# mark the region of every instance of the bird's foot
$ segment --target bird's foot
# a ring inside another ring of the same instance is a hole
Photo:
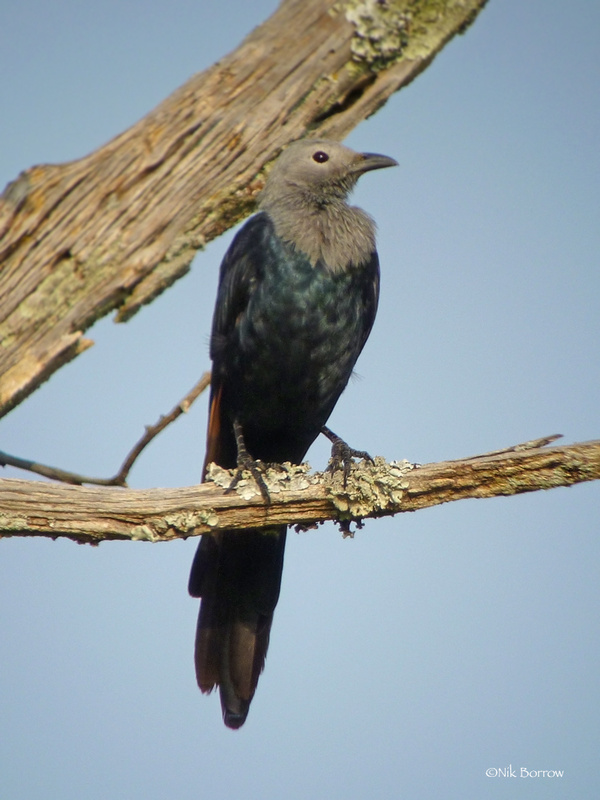
[[[242,478],[245,470],[249,471],[252,475],[259,489],[265,503],[269,504],[271,500],[269,491],[263,476],[266,466],[259,460],[253,459],[248,452],[246,448],[241,425],[236,419],[233,424],[237,450],[237,470],[232,480],[225,493],[229,493],[234,490]]]
[[[249,471],[252,475],[259,489],[265,503],[269,504],[271,500],[269,491],[261,471],[265,469],[265,465],[260,461],[249,458],[249,460],[242,462],[238,461],[236,473],[231,482],[225,491],[226,494],[232,492],[236,487],[242,478],[245,470]]]
[[[363,459],[374,463],[372,458],[368,452],[353,449],[347,443],[334,433],[328,427],[322,426],[321,431],[332,443],[332,447],[330,461],[327,470],[332,473],[339,469],[343,469],[343,485],[346,487],[351,468],[355,458]]]

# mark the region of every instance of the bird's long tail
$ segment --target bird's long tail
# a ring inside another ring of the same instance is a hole
[[[228,531],[203,536],[193,562],[188,588],[191,595],[202,598],[198,620],[195,648],[195,661],[197,681],[202,692],[207,693],[218,685],[225,724],[231,728],[239,728],[245,721],[265,660],[274,610],[279,596],[286,535],[286,526],[271,529]]]

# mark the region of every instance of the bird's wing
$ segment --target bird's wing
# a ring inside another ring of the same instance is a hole
[[[213,362],[206,454],[204,469],[211,461],[229,469],[236,466],[236,449],[230,420],[225,420],[222,400],[224,380],[226,376],[227,362],[226,349],[258,283],[262,277],[265,239],[272,233],[273,225],[266,213],[262,212],[252,217],[235,236],[221,263],[218,288],[210,340],[210,355]]]
[[[361,351],[368,338],[375,320],[379,300],[380,280],[379,260],[377,252],[373,251],[364,271],[365,275],[365,282],[363,288],[363,333],[359,351]]]
[[[245,310],[258,282],[262,276],[262,264],[264,257],[264,242],[273,229],[272,223],[266,213],[262,212],[252,217],[236,235],[223,259],[220,270],[219,282],[211,335],[211,359],[218,359],[223,346],[236,325],[240,316]]]

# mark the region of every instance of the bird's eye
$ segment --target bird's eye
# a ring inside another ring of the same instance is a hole
[[[318,151],[314,153],[312,157],[315,162],[319,163],[323,163],[329,160],[329,155],[323,151]]]

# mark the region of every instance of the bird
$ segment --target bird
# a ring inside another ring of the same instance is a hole
[[[369,171],[398,165],[393,158],[375,153],[357,152],[338,142],[325,139],[300,139],[288,145],[275,161],[258,198],[258,210],[237,233],[222,261],[210,339],[212,367],[204,477],[210,462],[231,470],[250,467],[267,502],[269,495],[257,465],[288,462],[300,464],[312,443],[322,432],[331,440],[334,463],[344,463],[345,476],[353,456],[366,457],[368,453],[351,449],[325,425],[349,379],[374,322],[379,298],[379,262],[375,240],[375,223],[366,212],[346,202],[359,177]],[[264,665],[274,612],[279,597],[287,526],[266,528],[203,533],[193,561],[188,586],[190,596],[201,598],[195,645],[195,666],[198,685],[203,694],[219,688],[224,725],[235,730],[244,724]]]

